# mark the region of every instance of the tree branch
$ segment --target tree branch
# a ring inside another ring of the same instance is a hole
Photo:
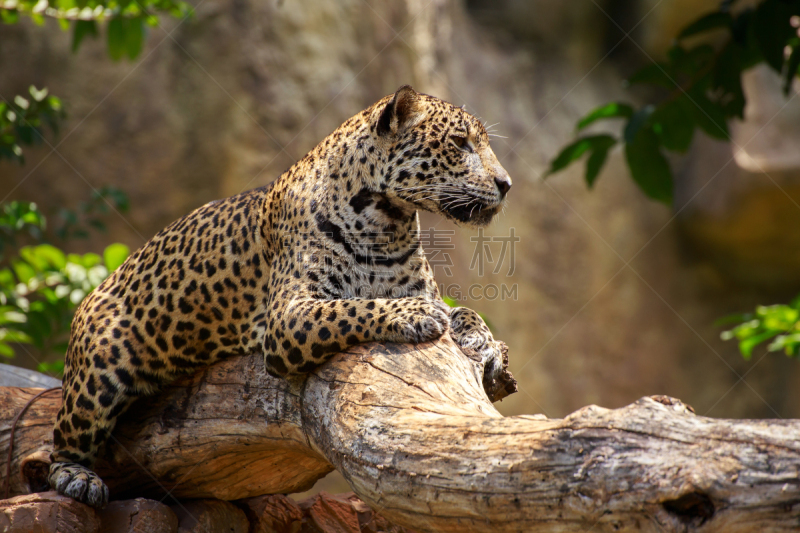
[[[423,531],[616,531],[629,529],[656,531],[750,531],[793,530],[800,521],[800,421],[719,420],[695,416],[682,402],[665,397],[645,398],[623,409],[609,410],[590,405],[560,420],[536,416],[502,417],[487,399],[481,379],[483,371],[447,338],[424,346],[365,344],[340,355],[307,377],[286,381],[267,376],[260,356],[233,358],[171,385],[159,396],[139,401],[121,421],[98,471],[111,487],[112,497],[157,496],[167,491],[180,498],[213,497],[230,500],[259,495],[303,490],[336,467],[364,501],[397,524]],[[12,471],[24,464],[30,473],[50,444],[50,425],[60,402],[44,397],[25,415],[17,431]],[[0,389],[0,434],[7,442],[9,420],[36,389]],[[22,493],[24,479],[14,476],[11,492]]]

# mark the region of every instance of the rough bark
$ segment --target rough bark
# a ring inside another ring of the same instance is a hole
[[[265,494],[303,490],[335,467],[342,472],[360,498],[394,523],[421,531],[682,531],[795,531],[800,523],[800,420],[722,420],[696,416],[682,402],[664,397],[645,398],[618,410],[588,406],[560,420],[538,416],[502,417],[485,396],[479,368],[448,339],[425,345],[363,345],[339,356],[306,378],[286,382],[266,376],[260,356],[234,358],[172,385],[157,397],[140,401],[122,421],[98,471],[109,484],[113,497],[170,493],[179,498],[217,498],[231,500]],[[43,396],[22,420],[15,439],[13,473],[32,462],[29,454],[46,450],[51,431],[43,422],[55,414],[59,401]],[[7,441],[9,418],[36,390],[0,389],[0,426]],[[18,473],[11,484],[16,493],[23,487]]]

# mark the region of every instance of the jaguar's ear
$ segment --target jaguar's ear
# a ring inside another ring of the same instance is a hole
[[[379,136],[391,135],[395,135],[406,127],[415,123],[421,118],[420,101],[419,95],[415,91],[410,85],[405,85],[398,89],[391,100],[382,111],[378,119],[377,126],[377,132]]]

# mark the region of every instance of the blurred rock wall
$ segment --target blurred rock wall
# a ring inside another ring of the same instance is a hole
[[[670,394],[692,404],[700,414],[729,417],[798,417],[800,363],[760,352],[747,363],[732,344],[720,342],[713,321],[722,315],[793,296],[790,279],[764,286],[724,271],[731,261],[707,255],[711,242],[730,241],[726,217],[737,217],[737,201],[692,204],[692,194],[680,194],[680,212],[646,200],[629,178],[617,152],[592,191],[586,189],[579,166],[543,181],[549,159],[573,136],[574,122],[588,110],[611,99],[626,98],[619,80],[660,51],[679,25],[716,2],[597,1],[581,2],[502,0],[298,1],[200,0],[192,21],[164,20],[163,28],[151,29],[143,55],[135,62],[111,63],[101,41],[87,42],[77,54],[70,53],[70,38],[50,20],[43,29],[28,23],[3,27],[0,36],[0,95],[6,99],[33,84],[48,87],[67,101],[69,120],[53,146],[28,150],[26,166],[0,162],[0,199],[34,199],[47,210],[75,204],[101,185],[116,185],[131,194],[132,213],[111,218],[111,235],[75,245],[82,252],[114,239],[137,247],[166,224],[207,201],[269,183],[348,117],[405,83],[462,105],[496,127],[495,152],[515,181],[506,212],[485,234],[491,238],[517,234],[512,272],[508,254],[496,275],[500,241],[491,241],[494,261],[483,272],[471,267],[475,232],[457,229],[426,214],[426,225],[455,232],[455,249],[440,249],[452,257],[452,279],[437,273],[440,282],[463,290],[475,283],[517,288],[517,299],[463,298],[463,303],[487,314],[497,335],[510,345],[511,366],[521,391],[498,406],[506,414],[537,412],[558,417],[591,402],[614,408],[650,394]],[[701,139],[704,149],[674,163],[680,170],[679,191],[696,190],[731,159],[731,147]],[[730,180],[716,180],[706,198],[727,198]]]

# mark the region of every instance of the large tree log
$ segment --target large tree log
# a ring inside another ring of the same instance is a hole
[[[800,421],[736,421],[696,417],[683,403],[667,398],[646,398],[616,411],[589,406],[559,420],[537,416],[501,417],[486,397],[477,365],[446,338],[426,346],[364,344],[338,356],[306,378],[286,381],[267,376],[260,356],[233,358],[168,387],[161,396],[139,401],[122,421],[98,470],[111,487],[112,497],[140,495],[157,497],[166,490],[176,497],[236,499],[263,494],[302,490],[336,467],[363,500],[395,523],[423,531],[692,531],[795,531],[800,523]],[[23,467],[36,485],[34,464],[50,446],[50,425],[60,401],[45,395],[22,420],[15,439],[13,472]],[[6,449],[9,420],[36,390],[0,389],[1,449]],[[23,480],[17,474],[12,481],[13,494],[24,490]]]

